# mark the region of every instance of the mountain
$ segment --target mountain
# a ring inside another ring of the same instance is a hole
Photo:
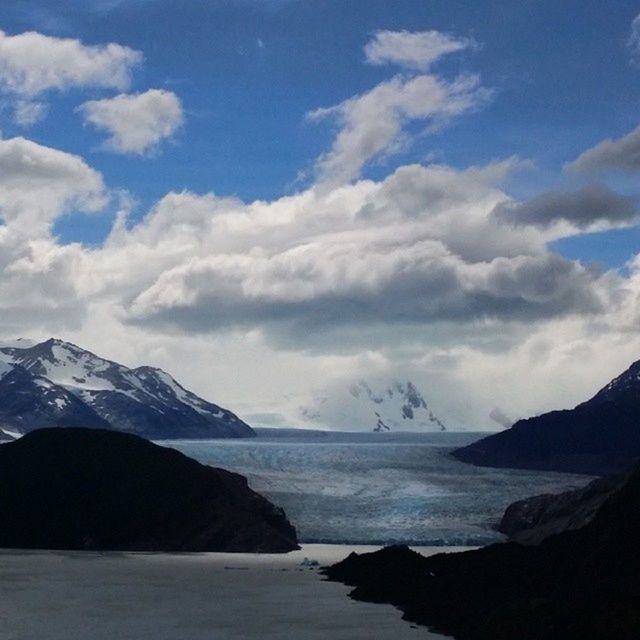
[[[628,480],[628,474],[623,474],[596,478],[584,487],[567,491],[557,494],[543,494],[517,501],[507,507],[499,524],[497,530],[507,535],[509,540],[524,544],[539,544],[542,540],[561,532],[580,528],[592,520],[601,506],[613,492],[621,488]]]
[[[555,411],[531,418],[518,421],[508,430],[492,435],[453,452],[453,456],[462,461],[482,466],[522,468],[603,475],[624,470],[640,459],[640,360],[598,392],[594,397],[570,410]]]
[[[53,338],[41,343],[19,340],[0,345],[0,430],[9,435],[23,434],[38,428],[54,426],[82,426],[111,429],[135,434],[151,439],[234,437],[254,436],[253,430],[232,412],[204,400],[181,386],[166,372],[152,367],[144,366],[132,369],[100,357],[73,344]]]
[[[351,384],[334,387],[328,392],[316,398],[307,406],[300,409],[300,415],[304,420],[322,426],[351,430],[356,429],[366,429],[378,432],[395,430],[400,431],[416,430],[445,431],[445,425],[431,410],[417,387],[410,381],[403,383],[395,381],[389,385],[375,388],[364,380]]]
[[[173,551],[212,551],[278,553],[298,549],[296,533],[283,511],[249,488],[244,476],[203,465],[175,450],[159,446],[135,436],[101,429],[55,428],[34,431],[11,443],[0,445],[0,548],[98,550]]]
[[[325,570],[328,578],[354,586],[351,597],[364,601],[393,604],[403,610],[405,619],[429,626],[433,631],[462,640],[634,640],[640,637],[640,557],[637,546],[640,535],[640,468],[636,468],[622,485],[608,496],[592,519],[584,527],[554,535],[533,546],[524,546],[513,542],[496,544],[477,550],[424,557],[405,547],[390,547],[374,553],[359,555],[353,553],[344,561]]]

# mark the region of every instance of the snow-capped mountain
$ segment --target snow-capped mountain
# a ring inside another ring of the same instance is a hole
[[[612,380],[603,388],[588,402],[597,404],[609,401],[631,400],[640,401],[640,361],[636,361],[624,372]]]
[[[396,381],[388,385],[377,388],[365,381],[359,381],[355,383],[332,389],[316,398],[308,405],[300,409],[300,415],[303,420],[319,426],[352,430],[361,429],[377,431],[446,431],[445,425],[431,410],[417,387],[411,382],[402,383]]]
[[[132,369],[100,357],[73,344],[52,338],[40,344],[21,339],[0,344],[0,428],[6,434],[20,434],[47,426],[83,426],[107,428],[136,434],[151,439],[230,437],[244,437],[254,435],[252,429],[232,412],[204,400],[181,386],[168,373],[156,368],[145,366]]]
[[[640,361],[636,361],[624,372],[612,380],[592,397],[571,409],[556,410],[529,418],[519,420],[510,428],[479,440],[452,452],[453,456],[464,462],[482,466],[527,469],[596,475],[617,474],[640,462]]]

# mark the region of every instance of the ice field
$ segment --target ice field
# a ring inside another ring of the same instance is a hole
[[[171,442],[172,446],[204,463],[225,468],[247,476],[252,487],[283,508],[297,529],[301,540],[307,543],[364,544],[384,544],[399,542],[423,545],[480,545],[502,539],[492,528],[507,505],[518,499],[537,494],[558,491],[586,484],[589,477],[557,473],[481,468],[461,463],[447,455],[450,450],[479,438],[481,434],[459,433],[389,434],[260,430],[256,439]]]

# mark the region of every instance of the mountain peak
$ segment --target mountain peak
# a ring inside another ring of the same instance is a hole
[[[44,426],[95,426],[129,432],[152,439],[234,437],[254,435],[252,429],[233,413],[201,398],[184,388],[167,373],[157,368],[144,366],[133,369],[99,356],[72,343],[53,337],[39,343],[17,340],[0,344],[0,384],[5,383],[4,395],[0,393],[0,425],[20,433]],[[12,372],[20,372],[19,376],[8,376]]]
[[[640,361],[635,361],[630,367],[621,374],[612,380],[593,397],[589,402],[598,402],[607,401],[622,395],[636,395],[640,396]]]
[[[375,384],[363,379],[342,386],[336,384],[329,390],[313,399],[310,404],[300,409],[300,413],[303,418],[319,426],[351,430],[356,429],[364,429],[376,431],[446,431],[444,423],[434,414],[416,384],[409,380],[404,382],[394,380],[386,384]]]

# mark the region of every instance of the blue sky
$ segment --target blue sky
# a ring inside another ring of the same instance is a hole
[[[469,0],[3,0],[0,6],[0,337],[58,335],[130,365],[153,364],[169,369],[189,387],[247,417],[268,415],[286,425],[316,414],[313,402],[362,378],[384,385],[395,379],[415,381],[438,415],[457,425],[492,426],[490,415],[524,416],[583,399],[640,354],[640,116],[640,6],[637,2]],[[338,425],[340,407],[335,405],[321,424]]]
[[[140,202],[138,216],[170,189],[236,195],[245,200],[273,198],[300,188],[296,179],[330,143],[333,133],[331,124],[305,122],[305,113],[322,105],[333,105],[389,77],[389,68],[365,65],[362,48],[374,31],[381,29],[418,31],[434,29],[474,39],[479,46],[438,64],[455,69],[462,65],[482,75],[483,83],[495,92],[491,103],[438,134],[418,137],[407,152],[365,172],[377,178],[395,165],[431,158],[461,167],[515,155],[534,161],[535,167],[512,176],[512,193],[523,197],[568,180],[561,173],[562,164],[606,136],[620,136],[635,126],[640,95],[640,69],[629,62],[629,26],[639,8],[636,2],[468,2],[399,0],[392,3],[377,0],[339,1],[197,1],[133,0],[128,2],[4,1],[0,10],[1,29],[13,34],[32,29],[51,35],[77,38],[88,44],[117,42],[143,52],[146,61],[133,75],[132,90],[164,86],[180,95],[188,117],[185,125],[156,158],[121,157],[99,151],[100,133],[83,126],[73,108],[88,98],[109,95],[108,90],[73,90],[49,96],[50,115],[27,133],[38,142],[82,155],[105,175],[110,185],[127,188]],[[602,250],[597,240],[583,237],[567,243],[568,253],[617,265],[629,258],[629,242],[620,242],[620,251]],[[106,233],[112,221],[75,217],[58,225],[63,238],[96,242]],[[1,128],[5,137],[24,133],[5,112]]]

